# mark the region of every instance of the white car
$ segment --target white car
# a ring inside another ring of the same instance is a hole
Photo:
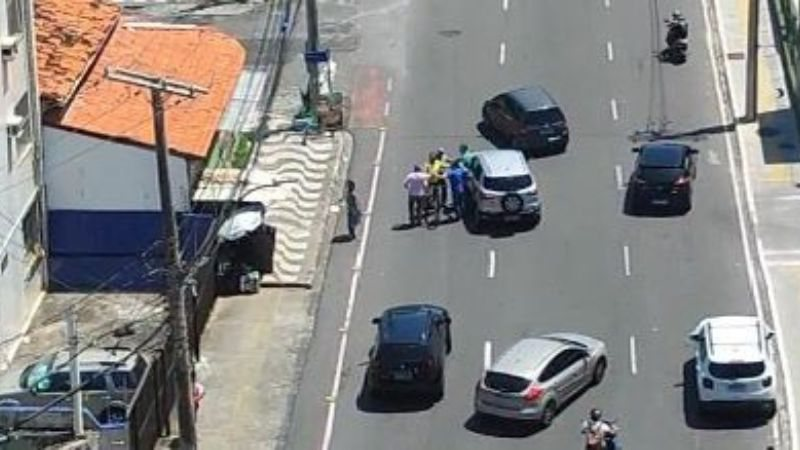
[[[696,354],[695,363],[699,406],[702,411],[717,407],[728,408],[733,406],[759,404],[769,415],[775,412],[775,365],[768,344],[774,334],[761,320],[752,316],[720,316],[703,319],[689,336],[696,344]]]

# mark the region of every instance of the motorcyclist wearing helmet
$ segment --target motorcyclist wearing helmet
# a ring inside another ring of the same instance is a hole
[[[614,442],[614,438],[618,430],[616,426],[602,418],[602,410],[596,408],[592,408],[589,413],[589,418],[584,421],[581,432],[586,436],[586,450],[597,450],[602,449],[609,450],[613,450],[617,447]]]

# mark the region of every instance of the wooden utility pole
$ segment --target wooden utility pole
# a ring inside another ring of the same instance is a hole
[[[170,349],[175,361],[175,379],[177,394],[181,449],[193,450],[197,448],[194,411],[192,397],[193,385],[191,363],[189,358],[187,317],[183,286],[184,280],[179,251],[177,228],[171,195],[171,186],[169,177],[168,154],[164,117],[163,93],[171,94],[194,98],[198,93],[208,94],[208,90],[202,87],[153,75],[122,69],[106,68],[106,78],[150,89],[154,125],[160,198],[165,232],[167,272],[166,293],[168,302],[171,328],[169,341]]]
[[[746,67],[745,112],[742,121],[747,122],[755,122],[757,118],[758,94],[758,34],[759,12],[759,0],[749,0],[748,11],[747,43],[746,52]]]
[[[79,356],[79,352],[78,348],[79,342],[77,328],[77,315],[74,307],[70,307],[66,312],[66,331],[69,351],[70,365],[70,381],[72,389],[79,388],[83,382],[80,377]],[[73,429],[75,437],[79,438],[84,436],[83,407],[83,401],[82,392],[80,389],[72,396],[73,420]]]
[[[307,28],[306,55],[318,52],[319,42],[318,21],[317,4],[317,0],[306,0],[305,4]],[[306,60],[308,74],[309,78],[308,83],[308,97],[310,110],[315,117],[319,100],[320,89],[319,84],[319,71],[318,62]]]

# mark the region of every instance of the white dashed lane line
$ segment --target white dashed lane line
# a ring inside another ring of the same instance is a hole
[[[613,43],[610,41],[608,41],[606,46],[606,50],[607,56],[608,61],[613,61],[614,59],[614,54]]]
[[[506,60],[506,43],[501,41],[500,45],[499,58],[499,63],[500,65],[504,65]]]
[[[609,0],[604,0],[604,6],[606,9],[610,9],[611,5],[611,1]]]
[[[496,263],[496,254],[495,250],[490,250],[488,254],[488,260],[487,277],[491,279],[495,277]]]
[[[617,121],[619,118],[619,114],[618,107],[616,99],[611,99],[610,102],[610,106],[611,116],[614,121]]]
[[[624,190],[624,179],[623,170],[621,165],[616,165],[615,168],[615,177],[618,191],[619,190]]]
[[[631,335],[629,340],[630,360],[630,368],[632,375],[636,375],[638,371],[637,357],[636,350],[636,343],[635,336]]]
[[[483,366],[484,370],[488,370],[491,366],[492,358],[492,345],[491,341],[485,341],[484,346],[484,357]]]
[[[631,275],[631,269],[630,250],[628,245],[624,245],[623,248],[623,254],[624,272],[626,277],[632,276]]]
[[[509,4],[509,0],[502,0],[502,9],[504,12],[508,11]]]

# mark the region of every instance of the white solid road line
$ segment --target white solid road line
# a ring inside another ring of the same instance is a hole
[[[616,121],[619,119],[618,108],[616,99],[611,99],[610,104],[611,111],[611,115],[613,120]]]
[[[487,277],[491,279],[495,277],[496,259],[496,254],[495,250],[490,250],[488,254],[488,262]]]
[[[630,358],[630,367],[632,375],[636,375],[638,371],[636,352],[636,347],[635,336],[631,335],[629,340]]]
[[[607,52],[607,57],[608,61],[613,61],[614,57],[613,45],[611,41],[608,41],[607,44],[606,48]]]
[[[616,165],[615,168],[615,176],[618,190],[622,190],[624,189],[624,185],[623,170],[621,165]]]
[[[509,4],[509,0],[502,0],[502,10],[505,11],[503,12],[508,11]]]
[[[499,63],[500,65],[504,65],[506,60],[506,46],[505,42],[501,42],[500,44]]]
[[[360,245],[357,254],[355,268],[352,276],[343,325],[340,329],[341,332],[332,388],[330,394],[327,398],[329,399],[323,438],[321,449],[326,450],[330,448],[334,424],[337,397],[340,389],[345,355],[348,340],[349,328],[355,304],[357,291],[361,273],[361,269],[370,233],[373,207],[374,208],[383,155],[386,141],[386,128],[381,128],[376,158],[374,163],[372,179],[370,189]]]
[[[631,276],[631,270],[630,253],[629,246],[624,244],[623,248],[623,252],[624,268],[625,276]]]
[[[488,370],[491,366],[492,360],[492,345],[491,341],[485,341],[484,346],[484,371]]]
[[[791,450],[800,450],[800,440],[797,435],[798,429],[793,380],[790,367],[787,362],[787,354],[783,342],[786,335],[782,332],[781,322],[775,318],[781,316],[775,300],[774,289],[769,271],[764,269],[764,278],[766,286],[766,295],[770,308],[770,321],[777,334],[777,343],[781,368],[786,379],[784,385],[790,429]],[[732,139],[729,132],[724,135],[739,225],[740,237],[743,248],[748,278],[757,314],[761,319],[765,320],[760,287],[756,279],[756,272],[750,247],[747,241],[747,230],[745,224],[745,211],[740,197],[741,193],[735,168]],[[722,123],[730,123],[736,118],[729,118],[729,112],[726,108],[722,91],[719,62],[715,57],[711,22],[708,0],[701,0],[706,28],[706,38],[708,51],[715,80],[714,84]],[[747,212],[754,227],[758,228],[758,217],[753,198],[753,193],[748,172],[743,167],[743,177],[745,196],[748,208]],[[755,252],[761,266],[765,268],[761,240],[756,238],[756,247]],[[723,55],[729,54],[725,40],[721,39],[721,51]],[[738,142],[745,142],[740,128],[736,126]],[[715,8],[717,24],[722,22],[720,9]],[[743,154],[743,149],[739,148],[743,162],[747,160]]]

